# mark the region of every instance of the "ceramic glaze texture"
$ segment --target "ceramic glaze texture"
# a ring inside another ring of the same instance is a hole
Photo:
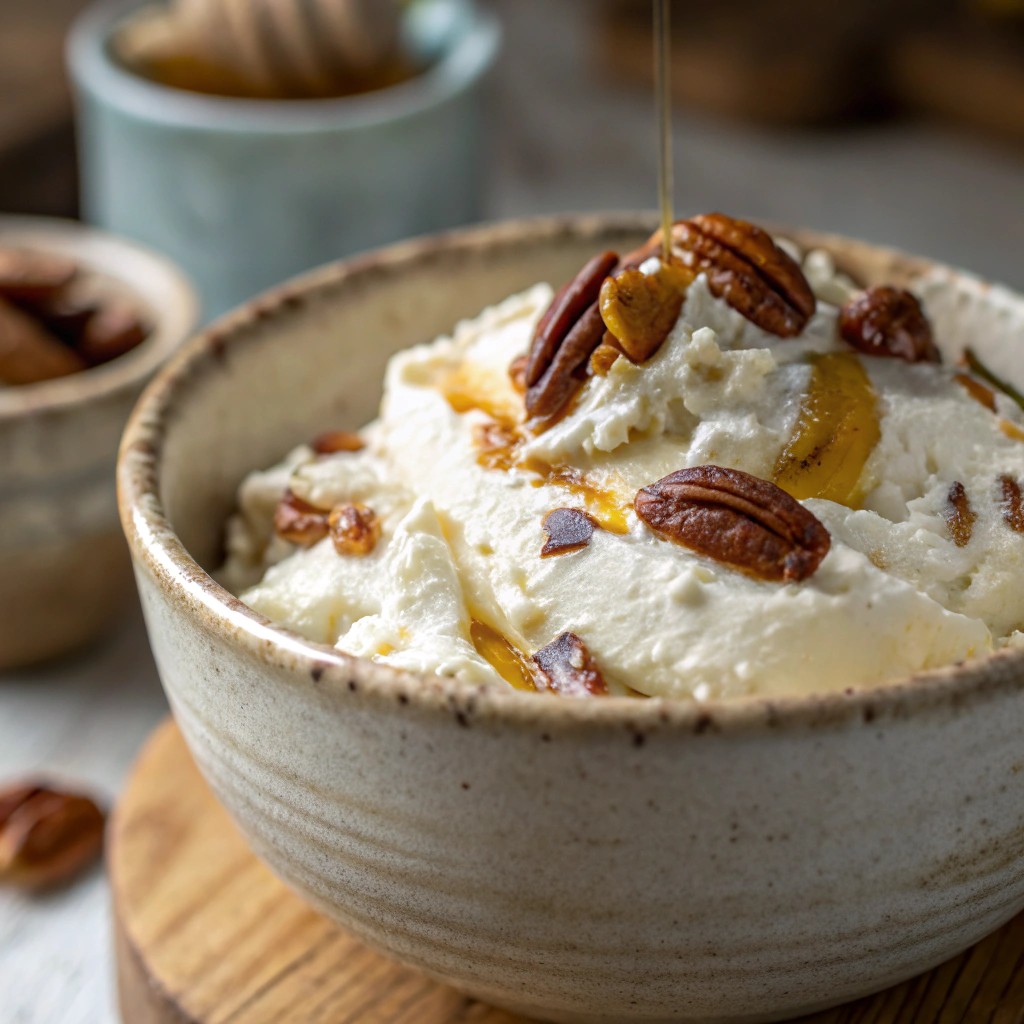
[[[909,977],[967,946],[1024,907],[1024,663],[1016,652],[870,691],[819,697],[696,704],[623,698],[585,701],[476,690],[452,682],[415,678],[314,645],[271,625],[220,589],[205,573],[218,559],[220,530],[240,478],[326,427],[357,427],[374,415],[385,361],[395,351],[448,330],[455,321],[537,280],[565,281],[595,250],[631,248],[651,226],[638,220],[581,219],[502,226],[399,247],[320,272],[225,320],[189,346],[144,397],[125,436],[119,474],[122,512],[157,661],[178,721],[206,778],[259,854],[302,895],[377,948],[495,1004],[552,1021],[769,1021],[834,1004]],[[843,268],[866,283],[905,283],[929,265],[859,243],[796,232],[799,241],[831,248]],[[995,301],[1019,301],[963,280],[963,316],[982,316]],[[1005,356],[1013,341],[1002,336],[992,343]]]
[[[170,263],[139,247],[68,222],[0,217],[0,244],[60,252],[79,262],[95,283],[97,292],[129,296],[152,326],[150,337],[135,351],[104,366],[52,381],[0,391],[0,670],[60,655],[92,639],[122,613],[131,595],[131,569],[118,523],[114,479],[117,448],[126,420],[141,391],[161,363],[196,326],[197,303],[190,285]]]

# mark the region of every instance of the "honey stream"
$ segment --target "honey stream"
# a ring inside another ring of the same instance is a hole
[[[663,259],[668,264],[671,251],[671,231],[674,218],[673,202],[674,180],[670,63],[671,59],[671,31],[670,10],[671,0],[654,0],[654,28],[656,83],[656,99],[658,110],[659,132],[659,194],[663,240]]]

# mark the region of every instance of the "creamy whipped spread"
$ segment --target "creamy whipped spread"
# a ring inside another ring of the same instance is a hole
[[[393,667],[497,686],[697,699],[805,693],[873,686],[906,674],[977,658],[1020,640],[1024,622],[1024,414],[1013,398],[953,362],[963,343],[975,344],[957,283],[936,270],[915,288],[947,364],[923,348],[907,357],[867,354],[840,323],[863,297],[822,250],[806,254],[781,241],[800,261],[812,304],[786,338],[765,330],[739,311],[719,272],[691,259],[665,339],[640,363],[620,354],[609,334],[555,416],[530,424],[511,364],[537,345],[538,323],[552,305],[553,289],[542,283],[458,325],[452,335],[395,355],[389,366],[380,416],[359,435],[294,450],[281,465],[246,478],[227,534],[228,560],[220,579],[254,610],[310,639]],[[996,330],[1021,334],[1020,306],[1006,296]],[[666,265],[649,255],[636,272],[654,278]],[[885,343],[897,352],[906,339],[890,330]],[[732,538],[742,543],[739,562],[729,562]]]

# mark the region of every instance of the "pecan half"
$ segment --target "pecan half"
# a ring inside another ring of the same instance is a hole
[[[357,452],[363,450],[366,446],[362,438],[356,433],[340,430],[322,433],[315,438],[311,446],[317,455],[329,455],[344,452]]]
[[[678,471],[637,492],[634,505],[637,514],[657,535],[766,581],[800,582],[813,575],[830,548],[830,535],[816,517],[775,484],[735,469],[710,465]]]
[[[32,887],[48,886],[66,881],[92,863],[100,853],[103,841],[104,815],[97,805],[88,798],[56,792],[42,787],[27,784],[10,787],[0,794],[0,880]]]
[[[1018,481],[1011,476],[1003,474],[999,479],[1002,493],[1003,515],[1004,520],[1015,532],[1024,533],[1024,501],[1022,501],[1022,491]]]
[[[78,272],[77,264],[61,255],[2,248],[0,252],[0,296],[17,301],[37,301],[46,299],[69,284]]]
[[[816,308],[816,300],[800,267],[766,232],[752,224],[717,213],[697,216],[677,223],[673,229],[673,253],[694,273],[706,273],[711,293],[722,299],[761,329],[783,338],[800,335]]]
[[[592,657],[581,639],[573,633],[567,632],[557,637],[553,642],[536,653],[532,660],[540,669],[536,676],[538,684],[544,684],[553,692],[570,696],[601,696],[609,694],[607,684]]]
[[[954,481],[949,490],[947,498],[947,505],[942,514],[954,543],[959,547],[965,547],[970,541],[977,515],[971,508],[964,486],[958,481]]]
[[[841,309],[839,321],[840,332],[845,341],[859,351],[869,355],[901,358],[908,362],[940,362],[940,357],[934,342],[931,326],[916,297],[909,291],[886,286],[871,288],[855,296]]]
[[[329,513],[316,507],[295,495],[289,489],[279,503],[275,512],[274,523],[275,532],[283,539],[300,546],[307,547],[314,545],[327,536],[329,529]]]
[[[528,414],[536,419],[547,419],[560,412],[585,379],[588,360],[600,344],[606,332],[598,301],[603,282],[610,273],[637,268],[656,250],[648,243],[620,261],[610,251],[592,259],[575,279],[560,291],[537,327],[524,374],[526,386],[525,403]],[[582,306],[582,298],[592,299],[586,306]]]
[[[87,365],[80,355],[46,330],[39,321],[0,297],[0,384],[27,385],[66,376],[86,369]]]
[[[341,504],[333,509],[329,517],[329,530],[336,551],[341,555],[365,556],[372,553],[381,535],[381,525],[379,519],[373,509],[358,503]]]
[[[550,557],[580,550],[588,546],[598,522],[587,513],[577,508],[558,508],[548,513],[543,520],[543,530],[547,535],[547,539],[541,551],[541,558]]]
[[[560,345],[588,308],[597,301],[603,281],[618,263],[617,253],[608,251],[592,258],[568,285],[559,292],[537,326],[528,358],[525,377],[528,387],[532,388],[537,384],[551,364]]]

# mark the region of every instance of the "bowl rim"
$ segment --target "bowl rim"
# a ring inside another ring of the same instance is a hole
[[[471,5],[469,26],[430,68],[406,81],[370,93],[340,98],[268,100],[193,93],[144,78],[121,65],[110,53],[110,40],[120,23],[143,7],[138,0],[104,0],[85,9],[74,21],[66,43],[66,62],[77,88],[100,99],[104,105],[139,120],[185,130],[214,132],[230,135],[264,134],[289,135],[326,131],[350,131],[377,127],[408,119],[443,104],[472,86],[492,67],[500,47],[503,32],[496,16]]]
[[[350,282],[390,275],[450,253],[463,255],[514,244],[535,244],[569,238],[580,241],[612,231],[647,230],[657,221],[647,213],[547,217],[490,224],[407,241],[319,268],[268,292],[224,316],[186,343],[148,386],[132,414],[123,437],[118,464],[118,497],[122,523],[135,562],[184,613],[204,620],[223,639],[246,648],[250,655],[292,676],[292,682],[339,694],[361,694],[364,699],[453,715],[460,725],[489,721],[544,729],[540,738],[551,739],[551,732],[602,729],[623,730],[638,747],[658,733],[691,735],[773,733],[854,726],[877,728],[880,723],[928,713],[944,715],[1024,688],[1024,651],[1005,649],[975,661],[920,672],[874,687],[819,693],[691,701],[677,698],[574,700],[476,685],[391,668],[308,640],[254,612],[215,581],[188,553],[164,514],[160,491],[161,458],[178,403],[209,374],[223,370],[225,351],[242,348],[275,320],[284,320],[307,302]],[[850,244],[906,274],[935,269],[956,272],[942,264],[841,236],[768,225],[805,245]]]
[[[105,364],[64,377],[32,384],[0,388],[0,425],[35,414],[46,414],[113,397],[148,380],[168,357],[197,327],[200,311],[198,294],[184,272],[167,257],[136,242],[69,219],[0,214],[0,245],[9,244],[46,251],[49,243],[61,249],[83,242],[110,252],[118,250],[162,279],[171,296],[166,303],[151,310],[156,321],[150,336],[134,350]],[[123,283],[130,292],[142,298],[137,287],[126,277],[90,262],[87,256],[72,256],[85,269],[95,269]]]

